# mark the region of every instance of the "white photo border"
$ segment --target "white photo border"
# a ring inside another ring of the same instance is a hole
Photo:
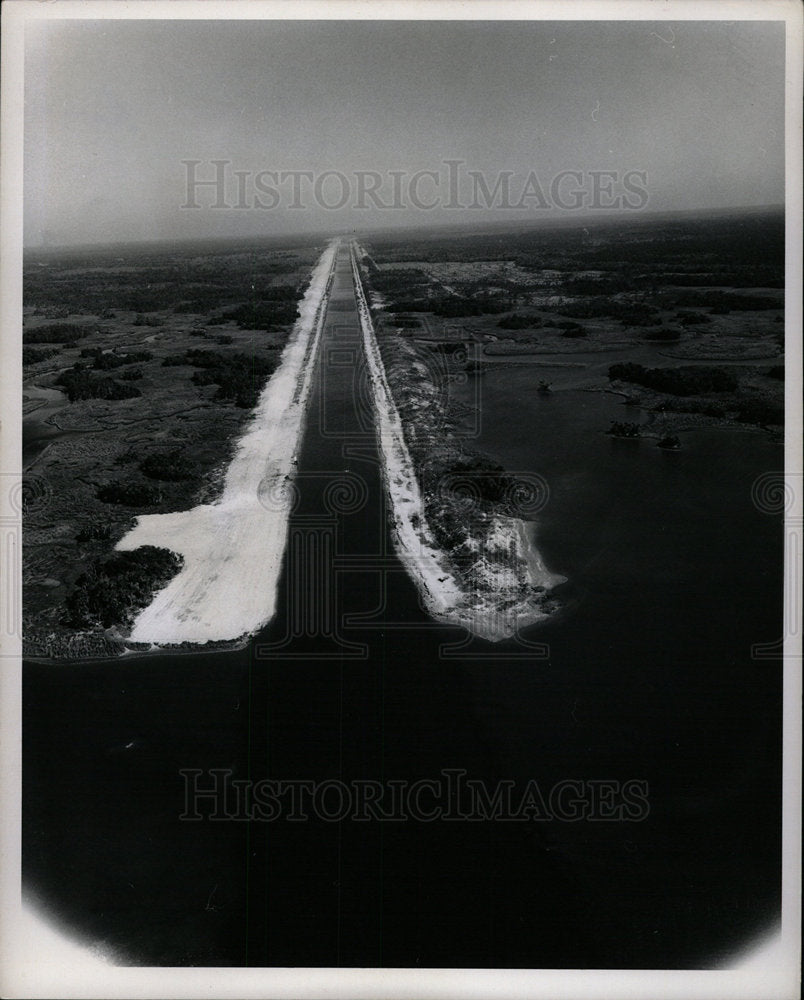
[[[788,1000],[798,995],[800,962],[801,724],[801,597],[787,552],[785,572],[786,620],[797,624],[784,647],[784,708],[783,919],[780,933],[734,961],[732,968],[710,971],[414,969],[138,968],[114,966],[92,949],[69,939],[20,901],[21,671],[19,631],[4,629],[0,637],[0,703],[2,786],[0,954],[0,994],[7,997],[135,998],[255,997],[450,998],[626,998]],[[785,472],[794,486],[794,502],[787,515],[788,529],[798,533],[798,553],[802,552],[802,420],[801,397],[802,341],[802,5],[795,0],[560,0],[393,0],[381,3],[351,0],[52,0],[46,4],[25,0],[7,0],[2,9],[2,138],[0,160],[2,246],[0,250],[1,349],[0,474],[19,478],[21,466],[22,167],[24,34],[28,23],[51,19],[190,20],[290,19],[366,20],[767,21],[786,22],[786,397]],[[5,545],[19,545],[15,531],[19,514],[4,488],[0,493],[0,527]],[[3,600],[8,614],[20,613],[21,569],[17,558],[14,578],[3,580]]]

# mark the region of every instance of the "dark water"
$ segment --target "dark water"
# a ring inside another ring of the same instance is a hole
[[[58,427],[49,421],[69,403],[65,393],[57,389],[31,385],[24,388],[24,396],[42,402],[23,419],[23,467],[27,468],[50,443],[64,434]]]
[[[685,435],[683,452],[667,455],[648,442],[615,441],[599,433],[624,411],[611,397],[569,391],[542,398],[527,390],[527,372],[492,371],[483,380],[481,445],[512,469],[542,473],[551,497],[539,520],[540,544],[550,568],[569,576],[566,613],[525,636],[549,645],[544,658],[513,642],[495,646],[479,641],[454,651],[464,633],[429,622],[390,548],[370,412],[356,363],[360,358],[350,278],[340,263],[322,351],[322,369],[299,462],[299,490],[275,622],[247,649],[232,653],[154,656],[78,665],[26,665],[24,690],[24,867],[27,884],[73,927],[116,948],[124,962],[162,964],[525,967],[707,967],[772,924],[778,912],[780,876],[781,677],[779,660],[752,660],[751,647],[781,635],[781,523],[751,505],[751,484],[761,472],[781,468],[781,450],[758,435],[699,431]],[[545,792],[562,780],[646,780],[650,812],[641,822],[357,821],[178,821],[185,805],[183,769],[230,769],[236,779],[436,780],[444,768],[460,768],[487,784],[534,779]]]

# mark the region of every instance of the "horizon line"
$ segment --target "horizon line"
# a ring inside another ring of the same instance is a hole
[[[786,204],[782,202],[718,207],[711,206],[682,209],[661,209],[653,211],[641,211],[637,216],[633,212],[619,211],[611,213],[595,212],[567,217],[494,219],[483,223],[476,223],[465,219],[457,222],[441,222],[429,225],[403,223],[385,228],[377,226],[366,229],[348,228],[325,230],[296,230],[280,233],[247,233],[236,235],[163,236],[137,240],[88,241],[73,243],[22,243],[22,252],[53,252],[94,248],[135,247],[207,243],[227,243],[291,239],[317,240],[408,232],[476,231],[481,228],[568,228],[602,223],[645,222],[659,218],[688,216],[698,214],[702,216],[754,213],[770,213],[786,212]]]

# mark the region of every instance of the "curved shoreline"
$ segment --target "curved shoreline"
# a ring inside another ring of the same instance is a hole
[[[382,459],[383,477],[393,516],[392,532],[397,553],[420,592],[426,609],[438,621],[462,626],[481,638],[496,641],[512,637],[519,629],[551,616],[544,606],[544,594],[566,579],[547,570],[528,533],[524,520],[492,514],[485,520],[483,536],[472,538],[477,556],[470,578],[460,572],[449,554],[439,546],[426,516],[425,503],[405,436],[402,421],[390,388],[360,274],[354,244],[351,254],[358,311],[374,399],[377,433]]]
[[[186,511],[140,516],[131,530],[114,547],[121,552],[149,545],[167,548],[184,556],[184,567],[134,620],[128,640],[150,644],[154,653],[162,646],[240,640],[257,632],[273,617],[294,491],[295,458],[303,433],[308,400],[338,243],[333,239],[319,259],[299,308],[299,318],[278,366],[264,387],[250,425],[237,443],[234,457],[227,470],[221,499]]]

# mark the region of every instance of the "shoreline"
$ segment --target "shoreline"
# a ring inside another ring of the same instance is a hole
[[[544,596],[566,578],[548,571],[533,542],[534,528],[526,529],[526,521],[496,514],[482,516],[483,533],[469,537],[477,555],[470,574],[461,573],[450,554],[439,545],[430,526],[414,462],[406,442],[402,420],[391,390],[357,264],[358,249],[352,244],[352,263],[359,316],[374,397],[378,439],[383,462],[383,478],[393,517],[392,533],[397,553],[417,587],[431,616],[444,623],[461,625],[479,637],[496,642],[513,636],[520,628],[550,617],[551,612],[544,609]]]
[[[178,512],[139,516],[133,528],[114,546],[117,551],[130,551],[146,544],[169,549],[184,557],[184,566],[134,619],[127,641],[149,644],[150,649],[128,651],[156,653],[167,647],[189,643],[203,648],[206,643],[243,642],[270,621],[275,611],[276,592],[285,549],[288,519],[292,504],[296,454],[303,435],[307,406],[338,243],[333,239],[321,255],[299,307],[299,318],[278,366],[263,389],[249,425],[235,445],[235,454],[226,471],[222,495],[213,503]]]

